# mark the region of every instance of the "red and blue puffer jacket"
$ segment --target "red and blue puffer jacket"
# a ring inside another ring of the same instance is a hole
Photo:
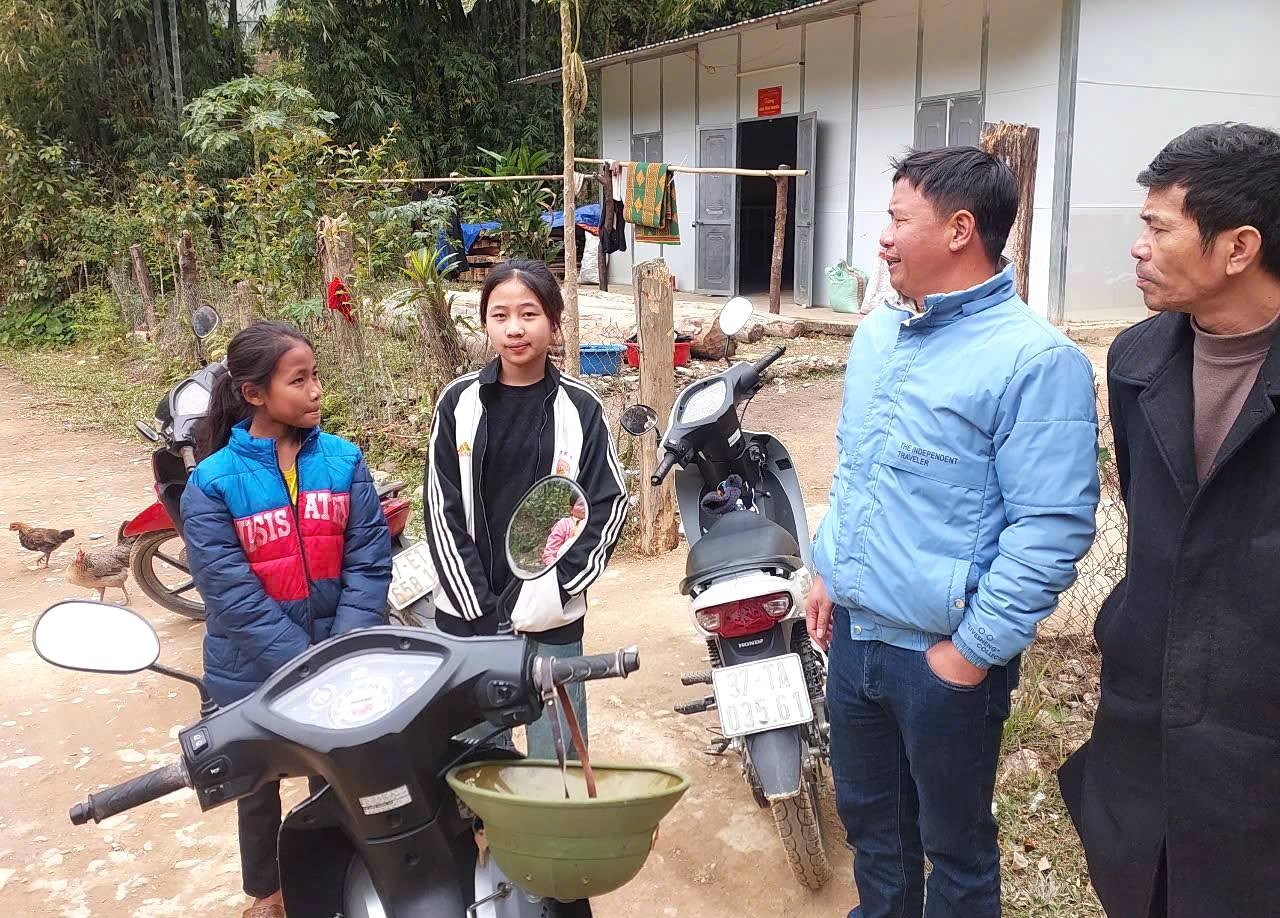
[[[313,644],[354,629],[384,624],[392,570],[390,537],[375,486],[358,446],[314,428],[307,433],[297,459],[298,503],[293,507],[276,457],[275,441],[251,437],[246,421],[233,429],[229,444],[200,463],[190,478],[182,500],[183,532],[193,577],[207,609],[207,634],[204,644],[205,680],[216,701],[225,705],[251,693],[279,668]]]

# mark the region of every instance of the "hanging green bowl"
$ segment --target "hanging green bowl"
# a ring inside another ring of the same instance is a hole
[[[567,772],[571,799],[565,799],[561,771],[558,763],[535,760],[475,762],[452,769],[446,779],[459,798],[484,821],[487,844],[500,867],[513,882],[532,894],[567,901],[595,897],[620,888],[637,875],[651,851],[658,825],[689,787],[689,779],[679,771],[659,766],[593,764],[599,797],[588,799],[581,767],[571,764]]]

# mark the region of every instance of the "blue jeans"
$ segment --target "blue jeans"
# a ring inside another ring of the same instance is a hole
[[[855,853],[854,873],[860,901],[848,918],[996,918],[1000,915],[1000,858],[996,824],[991,809],[1003,725],[1009,714],[1010,690],[1016,686],[1019,660],[991,669],[982,683],[971,689],[946,683],[930,669],[924,654],[875,641],[853,640],[847,613],[837,609],[829,661],[827,701],[831,723],[831,753],[839,813]],[[926,854],[933,866],[925,888],[924,861]]]

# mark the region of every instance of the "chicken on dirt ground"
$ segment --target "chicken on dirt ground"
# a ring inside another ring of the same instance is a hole
[[[18,539],[23,548],[42,554],[45,567],[49,566],[49,560],[52,553],[76,535],[73,529],[61,530],[33,527],[21,522],[12,522],[9,527],[10,531],[18,531]],[[35,566],[39,567],[39,561]]]
[[[116,545],[90,552],[80,549],[67,572],[69,581],[78,586],[98,591],[100,601],[105,600],[105,591],[111,587],[122,591],[126,606],[130,601],[126,585],[128,577],[131,552],[136,538],[122,538]]]

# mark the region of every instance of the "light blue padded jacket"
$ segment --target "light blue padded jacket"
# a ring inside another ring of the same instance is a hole
[[[1092,544],[1099,491],[1095,391],[1091,364],[1076,345],[1019,300],[1012,267],[965,291],[926,297],[921,314],[884,304],[864,319],[851,345],[837,437],[838,463],[827,514],[814,541],[814,564],[835,604],[848,610],[853,637],[921,651],[948,636],[967,660],[982,667],[1006,663],[1030,645],[1039,622],[1054,610],[1059,595],[1075,581],[1075,565]]]

